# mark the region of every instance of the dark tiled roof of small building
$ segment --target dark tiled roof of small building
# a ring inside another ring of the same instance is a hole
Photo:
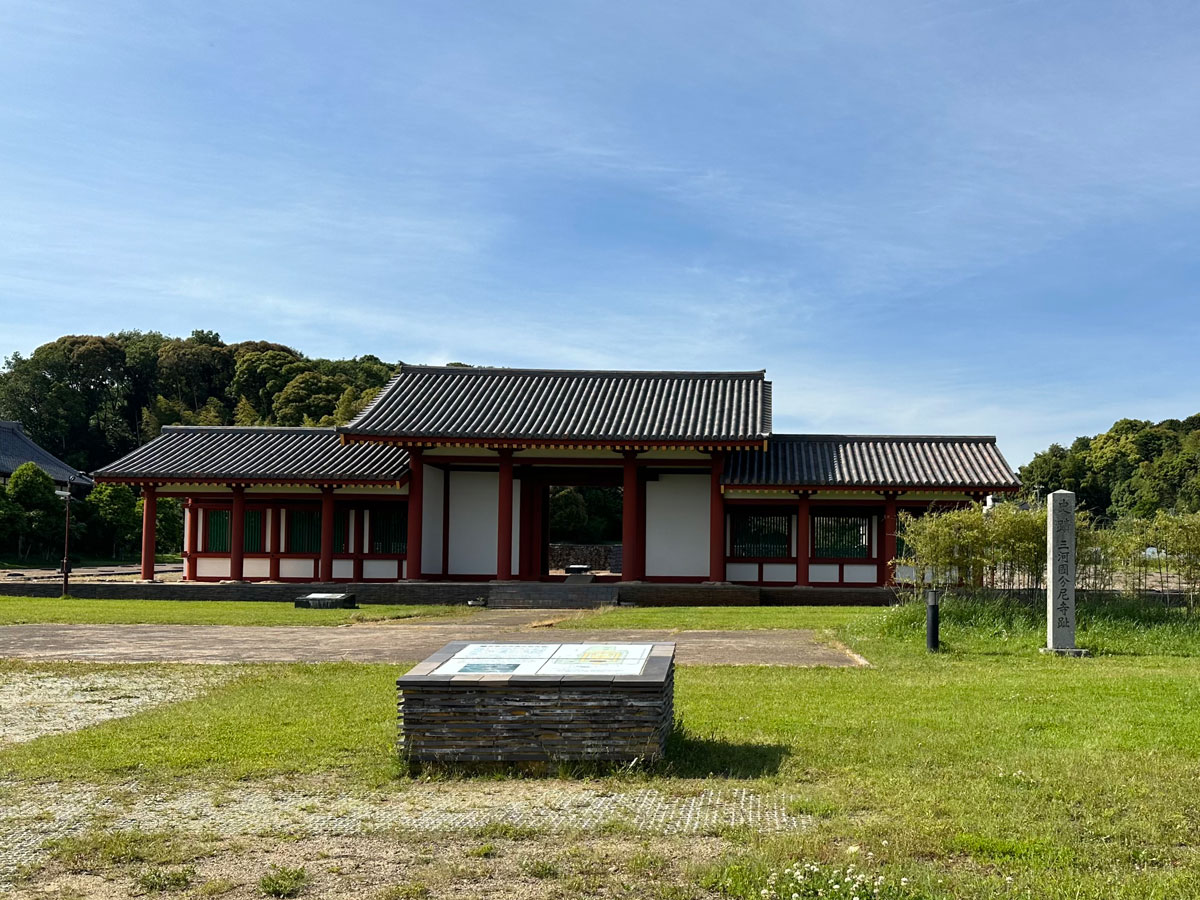
[[[994,436],[861,436],[839,435],[772,435],[765,452],[735,452],[727,462],[723,479],[726,485],[753,487],[773,486],[803,488],[859,488],[1013,490],[1021,484],[996,445]]]
[[[75,482],[84,486],[92,483],[90,478],[60,460],[34,442],[24,431],[20,422],[4,420],[0,422],[0,475],[7,477],[21,465],[27,462],[33,462],[49,474],[55,482],[65,484],[71,476],[75,476]]]
[[[355,420],[337,430],[352,436],[374,436],[421,441],[496,442],[504,439],[537,442],[651,443],[655,442],[734,443],[762,440],[771,429],[771,385],[762,372],[645,372],[404,366]]]
[[[403,448],[385,444],[343,444],[333,428],[166,426],[160,436],[93,474],[100,480],[141,480],[150,481],[227,480],[231,482],[322,482],[335,483],[396,481],[407,471],[408,453]]]

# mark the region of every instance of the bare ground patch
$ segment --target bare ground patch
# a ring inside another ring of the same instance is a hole
[[[107,720],[131,715],[144,709],[193,697],[230,677],[232,673],[215,670],[185,669],[151,671],[131,668],[125,671],[109,670],[88,673],[8,670],[0,681],[0,746],[31,740],[46,735],[75,731]]]
[[[221,896],[236,900],[262,896],[258,881],[273,870],[304,871],[300,897],[382,900],[495,898],[499,900],[582,897],[699,899],[712,896],[696,886],[695,873],[731,848],[726,838],[646,837],[598,834],[572,837],[503,833],[450,836],[317,836],[291,840],[269,837],[229,841],[201,848],[197,857],[183,847],[177,860],[115,862],[104,866],[58,857],[40,871],[12,886],[11,898],[83,897],[110,900],[141,895],[196,897]],[[146,890],[146,885],[168,881],[182,886],[169,894]]]

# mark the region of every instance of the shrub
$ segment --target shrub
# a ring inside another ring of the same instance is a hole
[[[304,868],[292,868],[272,865],[266,874],[260,878],[258,886],[261,893],[266,896],[281,898],[290,898],[298,896],[308,881],[308,874]]]

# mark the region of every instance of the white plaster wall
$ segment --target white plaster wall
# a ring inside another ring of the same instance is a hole
[[[333,562],[333,579],[351,579],[353,576],[353,560],[339,560],[335,559]]]
[[[810,582],[822,583],[839,581],[839,567],[835,564],[811,564],[809,568],[809,578]]]
[[[758,565],[754,563],[727,563],[726,570],[726,580],[731,581],[749,581],[753,582],[758,580]]]
[[[664,475],[646,484],[646,575],[651,576],[707,576],[709,572],[710,477],[706,475]]]
[[[243,578],[268,578],[270,573],[270,563],[269,559],[257,558],[245,558],[243,561]]]
[[[440,469],[425,464],[423,471],[422,532],[422,555],[421,565],[423,573],[434,574],[442,573],[443,501],[443,490],[444,472]]]
[[[396,579],[398,576],[397,565],[397,560],[364,560],[363,569],[363,577],[367,579]]]
[[[763,564],[763,580],[769,582],[782,582],[795,583],[797,571],[795,564],[778,564]]]
[[[875,583],[878,579],[878,570],[877,565],[873,564],[868,565],[864,564],[846,564],[843,568],[843,577],[846,583]]]
[[[280,578],[299,578],[314,579],[316,561],[308,559],[280,559]]]
[[[230,578],[230,561],[228,557],[203,557],[197,559],[197,577],[208,578],[214,577],[223,578]]]
[[[472,472],[452,471],[450,475],[449,575],[484,575],[495,574],[496,566],[498,504],[498,472]]]

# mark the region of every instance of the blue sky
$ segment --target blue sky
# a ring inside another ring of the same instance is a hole
[[[1117,417],[1179,418],[1200,411],[1197,372],[1200,177],[1200,4],[1139,2],[569,2],[110,2],[4,3],[0,21],[0,353],[25,352],[64,333],[215,328],[226,340],[277,339],[313,355],[532,366],[769,370],[778,431],[995,433],[1014,466],[1051,442],[1106,429]]]

